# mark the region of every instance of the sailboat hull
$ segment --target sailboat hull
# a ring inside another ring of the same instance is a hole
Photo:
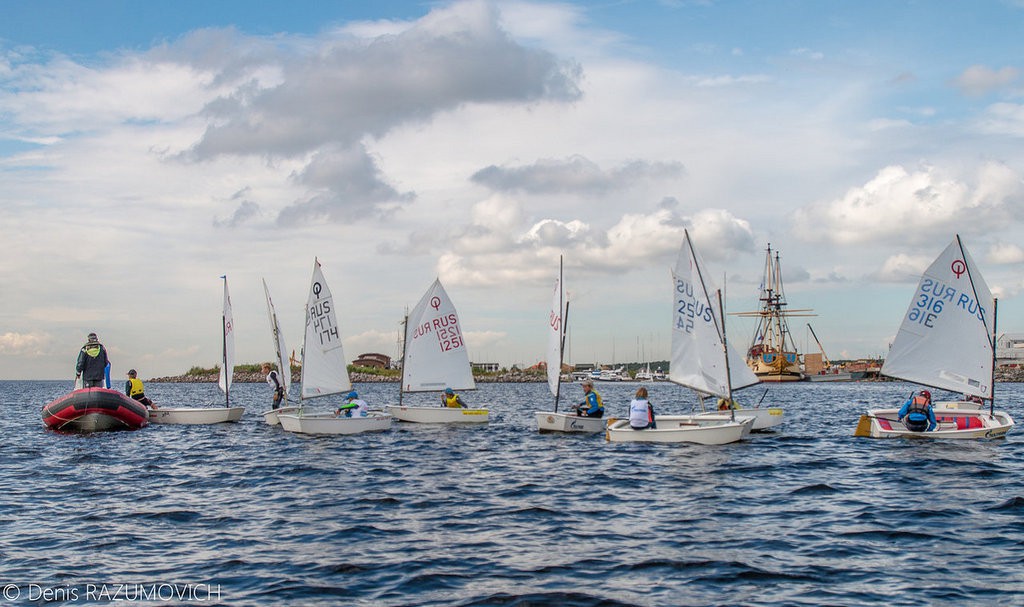
[[[769,407],[767,408],[740,408],[736,410],[736,414],[743,417],[753,417],[754,421],[750,430],[756,432],[769,430],[781,424],[784,419],[784,409],[776,407]],[[708,411],[710,412],[699,413],[697,417],[718,417],[723,415],[723,412],[717,411]]]
[[[734,421],[729,415],[721,415],[717,417],[690,415],[659,415],[655,417],[657,426],[653,429],[634,430],[626,419],[621,420],[613,418],[607,421],[606,440],[610,442],[688,443],[711,445],[719,445],[737,442],[748,436],[752,428],[754,418],[737,415]]]
[[[573,414],[539,411],[535,415],[539,432],[544,433],[598,433],[605,430],[606,420],[602,418],[583,417]]]
[[[239,421],[244,413],[245,409],[238,407],[189,408],[169,408],[163,407],[149,411],[149,422],[155,424],[172,424],[199,425],[234,422]]]
[[[366,417],[338,417],[330,413],[300,415],[292,413],[278,415],[279,423],[285,431],[304,434],[339,435],[354,434],[387,430],[391,427],[392,417],[386,414],[372,412]]]
[[[280,414],[295,414],[300,408],[296,406],[287,406],[266,411],[262,413],[264,420],[267,425],[279,425],[280,423],[278,416]]]
[[[934,412],[938,424],[935,430],[928,432],[911,432],[897,418],[899,409],[879,409],[869,410],[858,425],[855,436],[875,438],[906,438],[932,440],[939,439],[968,439],[973,440],[1002,438],[1013,428],[1014,422],[1010,415],[1001,411],[996,411],[991,416],[987,411],[953,408],[941,408],[935,407]]]
[[[414,423],[463,423],[480,424],[489,422],[489,410],[485,409],[454,408],[448,407],[431,407],[386,405],[384,410],[398,421]]]

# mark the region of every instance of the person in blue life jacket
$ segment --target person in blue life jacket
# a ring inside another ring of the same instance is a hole
[[[468,406],[461,398],[459,394],[456,394],[452,388],[446,388],[441,395],[442,406],[450,408],[468,408]]]
[[[78,356],[76,366],[76,380],[81,377],[84,388],[95,387],[104,387],[106,375],[106,369],[110,362],[105,347],[99,342],[96,333],[88,333],[87,342],[81,349]]]
[[[931,393],[927,390],[921,390],[917,395],[913,395],[903,404],[898,413],[898,418],[909,431],[916,432],[932,431],[938,426],[931,401]]]
[[[653,406],[648,399],[648,390],[644,387],[640,387],[637,391],[633,400],[631,401],[629,409],[629,420],[631,428],[635,430],[656,429],[655,414]]]
[[[589,380],[585,380],[582,384],[584,395],[584,401],[575,406],[575,411],[578,416],[599,418],[603,417],[604,411],[603,401],[599,393],[593,390],[593,383]]]
[[[346,402],[339,407],[336,412],[336,416],[349,417],[368,417],[368,405],[365,400],[359,399],[357,391],[350,391],[346,397]]]
[[[130,369],[127,374],[128,378],[125,385],[125,394],[133,399],[138,401],[150,409],[158,409],[157,405],[145,395],[143,381],[137,378],[137,371],[134,369]]]
[[[273,395],[272,410],[280,409],[281,404],[285,397],[285,387],[282,379],[276,370],[272,370],[270,363],[262,363],[262,372],[267,375],[265,378],[268,385],[272,388]]]

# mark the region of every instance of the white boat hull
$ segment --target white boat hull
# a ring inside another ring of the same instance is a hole
[[[985,410],[965,408],[943,408],[935,407],[934,412],[938,424],[935,430],[928,432],[912,432],[897,420],[898,409],[879,409],[871,410],[861,418],[854,435],[875,438],[954,439],[992,439],[1005,437],[1015,424],[1007,412],[995,411],[993,416]]]
[[[573,433],[598,433],[604,431],[606,426],[606,420],[602,418],[583,417],[573,414],[538,411],[535,415],[539,432],[544,433],[550,432]]]
[[[483,409],[440,407],[386,405],[384,410],[398,421],[416,423],[489,423],[489,410]]]
[[[310,414],[282,413],[277,416],[280,424],[285,431],[304,434],[339,435],[388,430],[391,426],[392,416],[382,413],[371,412],[368,417],[338,417],[331,413]]]
[[[244,413],[245,409],[240,407],[174,408],[162,407],[149,411],[149,422],[155,424],[168,424],[201,425],[232,422],[238,422]]]
[[[608,419],[606,431],[606,440],[610,442],[693,443],[707,445],[718,445],[738,442],[749,435],[754,421],[754,417],[744,417],[737,414],[734,421],[729,414],[716,416],[704,415],[655,415],[657,427],[653,429],[635,430],[630,426],[628,419]]]
[[[285,406],[263,412],[263,416],[266,424],[271,425],[279,425],[280,423],[278,416],[280,414],[293,414],[299,411],[299,406]]]
[[[768,407],[766,408],[741,408],[736,410],[736,414],[743,417],[755,417],[751,430],[755,432],[769,430],[783,423],[784,413],[783,409],[776,407]],[[728,415],[728,412],[714,411],[698,413],[698,417],[717,417],[723,415]]]

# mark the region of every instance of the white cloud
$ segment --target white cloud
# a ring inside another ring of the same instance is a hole
[[[1007,87],[1017,81],[1021,72],[1016,68],[1007,66],[996,70],[983,65],[973,65],[968,68],[957,77],[952,84],[966,95],[978,96]]]
[[[1008,243],[995,243],[990,248],[987,257],[987,261],[996,264],[1018,264],[1024,262],[1024,250],[1019,245]]]
[[[967,225],[974,231],[985,230],[1019,212],[1019,200],[1024,191],[1019,175],[1006,165],[990,162],[980,166],[973,185],[928,165],[911,173],[904,166],[895,165],[884,168],[870,181],[862,186],[851,189],[840,199],[805,207],[794,212],[794,233],[808,241],[847,244],[897,240],[920,244],[938,236],[946,236]]]
[[[1001,136],[1024,137],[1024,105],[1007,102],[991,104],[986,110],[976,121],[977,128],[983,133]]]
[[[923,255],[896,254],[887,258],[875,275],[876,279],[882,282],[916,282],[931,263],[933,259]]]
[[[53,338],[45,333],[23,333],[7,332],[0,335],[0,354],[5,355],[32,357],[37,357],[49,354],[49,348]]]

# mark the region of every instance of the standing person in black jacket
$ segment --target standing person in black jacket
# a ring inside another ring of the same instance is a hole
[[[90,333],[87,338],[87,342],[82,348],[79,353],[76,366],[76,379],[80,377],[83,379],[83,387],[103,387],[106,373],[106,368],[109,363],[106,348],[99,342],[96,333]]]

